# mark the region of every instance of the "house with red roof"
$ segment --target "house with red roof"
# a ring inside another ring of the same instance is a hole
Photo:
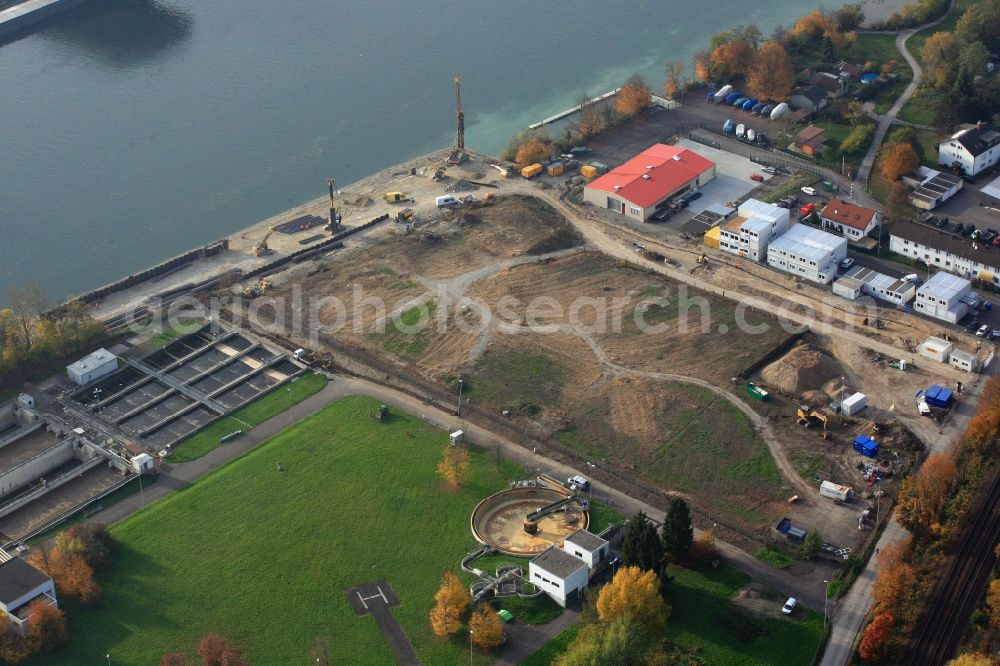
[[[828,202],[820,215],[824,228],[835,230],[846,237],[850,241],[855,241],[870,235],[874,235],[881,222],[881,216],[876,210],[852,204],[833,196]]]
[[[625,163],[592,181],[584,188],[584,201],[599,207],[609,209],[636,220],[644,221],[655,212],[660,204],[679,195],[698,190],[717,175],[715,163],[687,148],[664,144],[654,144]]]

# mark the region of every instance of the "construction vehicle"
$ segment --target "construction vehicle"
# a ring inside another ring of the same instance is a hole
[[[386,192],[384,196],[385,196],[386,203],[399,203],[411,201],[413,200],[407,193],[401,192]]]
[[[396,216],[396,222],[407,223],[412,222],[415,214],[413,208],[408,207],[398,212]]]
[[[536,534],[538,530],[538,521],[544,517],[555,512],[562,511],[567,514],[567,520],[572,520],[576,509],[585,510],[589,507],[587,499],[577,495],[571,495],[570,497],[564,498],[542,507],[528,514],[524,521],[523,529],[528,534]]]
[[[273,251],[268,247],[267,242],[271,235],[275,232],[277,227],[272,225],[262,239],[251,247],[251,254],[256,257],[259,256],[264,256],[272,253]]]
[[[502,177],[507,178],[512,177],[515,173],[515,168],[511,165],[507,167],[495,164],[492,165],[492,167],[496,169],[501,173]]]
[[[449,155],[446,160],[447,164],[452,165],[457,165],[462,163],[467,157],[464,148],[464,113],[461,106],[460,76],[456,76],[455,80],[456,96],[456,137],[454,149]]]
[[[820,412],[813,409],[808,405],[803,404],[799,406],[796,414],[799,425],[803,425],[808,428],[812,428],[822,424],[822,428],[825,436],[828,431],[828,417]]]
[[[707,264],[708,260],[707,255],[703,254],[700,254],[696,259],[696,263],[699,264]]]

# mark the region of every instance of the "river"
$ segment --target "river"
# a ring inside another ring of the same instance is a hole
[[[573,104],[582,93],[606,93],[635,71],[659,87],[665,60],[689,58],[713,33],[738,24],[757,23],[765,33],[808,10],[795,0],[765,0],[749,5],[738,0],[528,1],[487,2],[446,0],[354,2],[231,0],[90,0],[0,48],[0,288],[38,280],[54,299],[78,293],[230,233],[324,193],[328,176],[343,184],[385,167],[453,142],[454,74],[462,74],[468,147],[497,153],[516,130]]]

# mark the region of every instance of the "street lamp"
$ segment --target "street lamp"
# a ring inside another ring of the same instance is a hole
[[[470,666],[472,666],[473,662],[473,633],[474,633],[472,629],[470,629],[469,632],[470,639],[469,643],[470,649]]]
[[[100,413],[101,411],[101,397],[100,397],[103,392],[102,388],[96,388],[93,390],[93,394],[97,403],[97,412]]]
[[[823,582],[826,584],[825,594],[824,601],[824,630],[827,625],[828,611],[829,587],[830,581],[825,579]]]
[[[459,378],[458,382],[457,397],[457,415],[461,417],[461,401],[463,386],[463,379]]]
[[[111,666],[110,654],[108,653],[106,656],[108,665]]]

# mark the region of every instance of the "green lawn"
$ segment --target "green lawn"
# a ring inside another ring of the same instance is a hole
[[[850,47],[845,55],[845,60],[862,64],[868,61],[874,61],[880,64],[895,62],[893,71],[899,75],[897,80],[881,89],[872,100],[875,104],[875,110],[879,115],[886,113],[893,103],[913,78],[913,73],[906,61],[895,45],[895,35],[875,34],[858,34],[857,39]]]
[[[427,347],[427,329],[433,325],[430,320],[435,308],[434,302],[415,306],[399,314],[398,322],[392,317],[385,322],[385,330],[381,333],[375,333],[370,336],[388,352],[400,358],[412,358],[419,357]],[[398,282],[388,287],[400,289],[409,288],[408,282]]]
[[[248,431],[248,426],[255,427],[323,389],[327,382],[326,376],[318,373],[310,373],[300,377],[296,380],[279,387],[256,399],[232,414],[213,423],[204,429],[176,444],[167,458],[167,462],[176,463],[188,462],[205,455],[220,445],[220,438],[239,430]]]
[[[931,96],[922,86],[903,106],[900,110],[897,117],[902,120],[924,125],[932,125],[934,120],[934,110],[932,104]]]
[[[672,611],[668,626],[668,639],[688,651],[695,652],[704,664],[715,666],[809,665],[823,636],[823,616],[800,607],[792,618],[766,617],[745,610],[731,601],[733,594],[751,581],[747,576],[727,566],[715,571],[701,572],[677,568],[668,595]],[[776,597],[771,601],[778,610],[785,599]]]
[[[353,396],[290,428],[244,456],[112,528],[119,545],[119,556],[104,581],[104,600],[98,608],[88,609],[66,604],[72,638],[69,646],[31,662],[51,665],[102,663],[106,653],[115,665],[154,665],[166,650],[180,649],[191,655],[199,636],[209,630],[220,631],[244,646],[251,664],[307,664],[307,650],[317,635],[332,636],[335,664],[394,664],[395,658],[372,618],[355,616],[343,591],[359,583],[386,579],[398,594],[401,604],[393,611],[424,664],[454,664],[469,658],[466,640],[438,641],[429,630],[427,616],[442,572],[458,569],[459,559],[476,545],[469,529],[469,514],[480,498],[507,486],[507,481],[524,473],[515,465],[503,460],[498,470],[493,454],[472,448],[472,476],[466,487],[452,493],[442,489],[435,469],[448,437],[417,418],[396,412],[383,424],[367,417],[377,401]],[[491,663],[494,655],[476,653],[477,664]]]
[[[564,630],[526,659],[521,662],[522,666],[549,666],[557,657],[563,653],[576,638],[580,630],[580,625],[573,625]]]

